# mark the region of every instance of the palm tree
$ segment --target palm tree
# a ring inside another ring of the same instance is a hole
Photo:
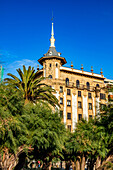
[[[23,72],[20,68],[15,70],[18,72],[20,79],[14,75],[10,73],[9,73],[6,75],[13,77],[11,78],[7,78],[5,79],[5,83],[13,85],[13,86],[21,91],[25,100],[25,105],[30,102],[36,103],[40,101],[46,101],[53,106],[58,105],[58,101],[53,93],[56,91],[49,86],[44,83],[42,83],[43,77],[39,78],[37,76],[37,72],[35,72],[34,67],[29,66],[28,69],[27,71],[26,68],[23,64]]]

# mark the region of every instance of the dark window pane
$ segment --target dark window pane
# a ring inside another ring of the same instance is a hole
[[[78,120],[81,120],[82,118],[82,114],[78,114]]]
[[[66,86],[69,86],[69,80],[70,79],[66,78]]]
[[[88,93],[88,98],[92,98],[91,95],[91,93]]]
[[[92,110],[92,103],[89,103],[89,110]]]
[[[67,113],[67,119],[71,120],[71,113]]]
[[[78,97],[81,97],[81,91],[78,91]]]
[[[99,87],[99,84],[96,84],[96,87]]]
[[[63,87],[61,85],[60,87],[60,93],[64,92],[63,91]]]
[[[71,95],[71,90],[69,89],[67,89],[67,95]]]
[[[86,87],[89,91],[90,87],[90,83],[88,81],[86,84]]]
[[[89,115],[89,119],[92,119],[92,115]]]
[[[71,125],[67,125],[67,129],[71,132]]]
[[[63,98],[60,98],[60,104],[63,104]]]
[[[79,80],[76,80],[76,86],[78,89],[80,85]]]
[[[52,75],[47,76],[50,78],[48,79],[52,79]]]
[[[78,103],[78,108],[82,108],[82,104],[79,100]]]

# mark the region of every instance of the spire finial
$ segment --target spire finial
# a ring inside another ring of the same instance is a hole
[[[91,71],[93,74],[93,66],[91,66]]]
[[[83,69],[83,64],[81,64],[81,69],[83,72],[84,67]]]
[[[73,62],[71,60],[71,68],[73,68]]]
[[[101,75],[102,76],[103,76],[103,72],[101,67],[101,73],[100,71]]]
[[[52,22],[52,26],[51,35],[50,43],[50,47],[55,47],[55,40],[54,35],[53,22],[53,11],[52,14],[52,20],[51,18]]]

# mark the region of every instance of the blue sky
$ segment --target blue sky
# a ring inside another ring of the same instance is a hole
[[[72,60],[75,69],[80,69],[82,63],[84,67],[84,70],[89,71],[91,70],[91,66],[93,66],[94,72],[100,74],[100,70],[102,67],[104,76],[110,79],[113,79],[113,0],[49,0],[0,0],[0,60],[4,68],[4,78],[6,77],[8,72],[16,75],[16,68],[22,68],[22,64],[34,66],[36,68],[38,63],[37,61],[41,56],[48,51],[50,43],[49,41],[51,32],[51,26],[52,10],[54,17],[54,25],[55,37],[56,41],[55,43],[57,51],[62,53],[62,57],[66,57],[67,63],[65,66],[70,67]]]

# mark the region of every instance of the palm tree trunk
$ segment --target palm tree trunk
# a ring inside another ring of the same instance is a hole
[[[85,168],[85,156],[83,154],[81,162],[81,170],[84,170]]]
[[[80,159],[77,158],[76,163],[76,170],[80,170]]]
[[[96,162],[96,170],[100,165],[101,167],[101,159],[98,155]]]

